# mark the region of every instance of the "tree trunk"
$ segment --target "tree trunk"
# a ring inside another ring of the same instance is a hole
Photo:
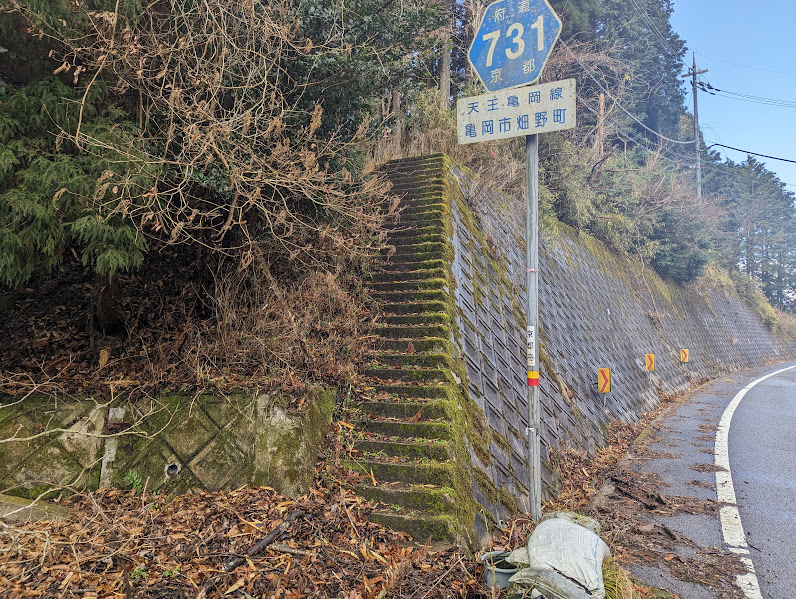
[[[446,110],[450,108],[451,104],[451,44],[450,41],[443,47],[440,68],[440,95],[441,107]]]
[[[97,330],[101,331],[106,335],[113,335],[121,333],[125,330],[125,325],[124,316],[119,306],[119,287],[118,276],[114,275],[110,282],[103,281],[98,283],[100,285],[95,306],[95,317],[94,324]]]

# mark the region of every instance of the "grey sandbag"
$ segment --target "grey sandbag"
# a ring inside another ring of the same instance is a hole
[[[540,522],[530,536],[527,546],[516,550],[506,559],[512,563],[529,566],[531,570],[541,570],[552,571],[571,584],[585,592],[585,596],[594,599],[605,599],[605,593],[602,572],[602,564],[605,558],[610,557],[610,550],[600,537],[590,530],[567,519],[555,518]],[[525,572],[529,569],[523,569],[518,574]]]
[[[590,595],[581,587],[552,570],[541,568],[529,568],[522,569],[510,578],[509,582],[520,587],[509,595],[510,599],[530,598],[537,595],[532,594],[535,589],[546,599],[591,599]]]

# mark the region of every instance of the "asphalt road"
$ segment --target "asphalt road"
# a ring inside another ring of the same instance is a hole
[[[742,531],[730,512],[722,518],[714,514],[679,514],[667,517],[650,516],[650,521],[665,526],[693,542],[679,547],[676,553],[685,560],[697,559],[700,549],[738,552],[751,558],[757,576],[744,580],[746,598],[787,599],[796,596],[796,424],[796,368],[771,376],[748,389],[739,401],[734,401],[743,389],[760,378],[796,364],[792,362],[737,373],[718,379],[680,401],[653,423],[652,443],[647,446],[657,458],[636,460],[630,455],[633,471],[654,474],[662,481],[664,495],[716,500],[728,492],[724,484],[717,493],[717,479],[732,479]],[[665,564],[630,567],[633,574],[651,584],[674,591],[684,599],[721,599],[730,595],[727,589],[711,589],[672,575]],[[722,443],[715,442],[722,433],[722,416],[726,422],[735,403],[726,435],[730,476],[710,469],[722,459],[715,454]]]
[[[762,381],[748,392],[736,410],[731,423],[729,435],[729,457],[732,476],[741,519],[763,597],[775,599],[794,597],[796,589],[796,480],[796,368]]]

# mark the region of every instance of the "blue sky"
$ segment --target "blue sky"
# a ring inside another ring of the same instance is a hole
[[[697,68],[710,70],[702,78],[716,88],[749,95],[793,102],[796,107],[796,0],[758,0],[754,2],[735,0],[674,0],[674,13],[671,20],[672,27],[688,46],[687,63],[691,65],[691,51],[696,51]],[[699,118],[706,145],[715,142],[769,155],[796,160],[796,109],[761,104],[714,96],[699,91]],[[787,189],[796,192],[796,165],[762,158],[768,168],[776,173],[783,182],[790,184]],[[721,149],[722,154],[739,163],[747,157],[744,153]],[[687,103],[691,111],[693,103],[689,82]]]

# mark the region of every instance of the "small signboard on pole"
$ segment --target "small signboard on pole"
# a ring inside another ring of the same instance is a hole
[[[537,82],[561,31],[561,22],[547,0],[496,0],[487,7],[468,53],[470,64],[489,92],[483,95],[460,99],[457,103],[458,140],[460,144],[487,142],[519,136],[526,137],[526,248],[527,330],[528,334],[527,355],[528,403],[529,503],[531,517],[538,522],[541,517],[541,451],[538,354],[536,335],[538,328],[538,134],[574,128],[576,124],[576,89],[574,79],[527,87]]]
[[[540,85],[499,91],[471,97],[462,98],[457,101],[457,128],[459,145],[569,129],[576,127],[576,89],[575,78]]]

